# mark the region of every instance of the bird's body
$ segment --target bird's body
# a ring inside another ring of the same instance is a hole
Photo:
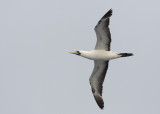
[[[121,57],[121,55],[119,55],[120,53],[110,51],[100,50],[93,50],[91,51],[79,51],[81,54],[80,55],[85,58],[93,60],[107,61],[113,59],[115,59]]]
[[[97,25],[96,25],[94,29],[96,33],[97,37],[97,42],[94,50],[90,51],[80,51],[70,52],[70,53],[78,55],[88,59],[94,60],[94,69],[89,79],[91,87],[92,92],[95,99],[98,105],[102,110],[104,106],[104,103],[102,97],[103,82],[108,68],[109,60],[116,59],[116,58],[132,56],[134,54],[130,53],[121,53],[110,51],[111,36],[110,31],[108,26],[109,24],[109,18],[110,18],[112,14],[112,10],[109,10],[100,20]]]

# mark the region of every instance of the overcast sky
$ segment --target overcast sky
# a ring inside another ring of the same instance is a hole
[[[0,114],[160,114],[160,59],[160,13],[159,0],[85,0],[5,0],[1,0],[0,3]],[[130,52],[134,53],[134,57],[122,58],[110,61],[108,71],[103,86],[104,110],[99,109],[92,94],[89,82],[89,78],[93,69],[93,61],[85,59],[81,57],[69,54],[68,51],[87,50],[91,50],[94,48],[96,41],[96,36],[94,31],[94,27],[100,19],[111,7],[113,10],[113,15],[110,21],[110,28],[112,39],[111,50],[118,52]]]

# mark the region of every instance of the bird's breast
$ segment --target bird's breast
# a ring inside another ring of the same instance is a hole
[[[95,50],[93,51],[92,51],[83,55],[82,56],[89,59],[94,60],[101,60],[105,61],[117,58],[120,56],[116,55],[119,53],[115,52],[102,50]]]

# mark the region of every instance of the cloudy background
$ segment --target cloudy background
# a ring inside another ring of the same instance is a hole
[[[158,0],[120,0],[122,1],[114,0],[44,0],[1,0],[0,3],[0,113],[3,114],[159,114],[160,112],[160,72],[160,51],[159,53],[160,45],[160,9]],[[103,96],[105,103],[104,110],[100,110],[94,99],[90,89],[89,78],[93,69],[93,61],[82,58],[78,56],[72,55],[66,52],[78,50],[91,50],[94,48],[96,41],[96,36],[93,28],[99,20],[111,7],[113,10],[113,16],[111,17],[110,26],[112,38],[111,50],[119,52],[130,52],[134,53],[134,57],[123,58],[111,61],[106,78],[104,82]]]

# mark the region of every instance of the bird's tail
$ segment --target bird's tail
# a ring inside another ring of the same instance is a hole
[[[133,56],[133,54],[131,53],[121,53],[118,55],[122,55],[120,56],[123,57]]]

